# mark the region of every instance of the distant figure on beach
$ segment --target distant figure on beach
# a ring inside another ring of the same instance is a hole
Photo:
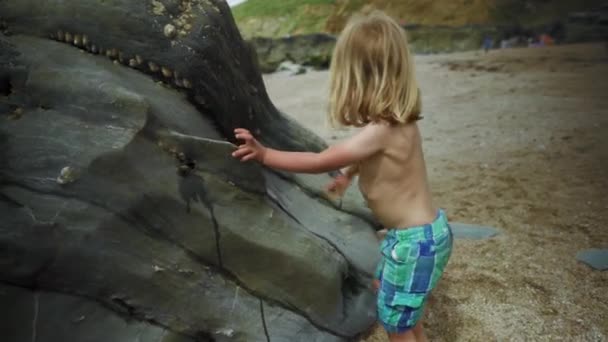
[[[483,46],[485,53],[489,53],[488,52],[493,46],[493,40],[491,37],[487,36],[484,38],[483,45]]]
[[[549,46],[554,45],[554,40],[550,35],[546,34],[542,34],[540,37],[540,42],[541,46]]]
[[[245,128],[235,128],[235,138],[243,142],[231,155],[243,161],[254,160],[269,168],[291,172],[308,173],[325,173],[342,169],[326,188],[332,196],[342,196],[355,176],[359,176],[359,187],[369,207],[377,219],[387,230],[380,247],[381,261],[377,268],[373,285],[377,293],[377,317],[388,334],[390,341],[427,341],[421,321],[429,294],[441,278],[452,252],[453,236],[445,211],[435,206],[432,199],[422,147],[422,137],[417,123],[421,118],[421,96],[415,75],[414,61],[410,54],[405,32],[398,23],[384,13],[376,11],[365,17],[356,16],[351,19],[339,37],[332,57],[329,114],[332,123],[362,128],[353,136],[318,153],[281,151],[264,146]]]

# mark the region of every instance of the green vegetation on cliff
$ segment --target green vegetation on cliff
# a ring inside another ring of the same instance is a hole
[[[335,0],[250,0],[233,8],[233,14],[241,32],[247,38],[255,36],[266,37],[277,37],[295,34],[302,34],[318,32],[325,32],[326,20],[333,14]]]
[[[250,0],[233,8],[233,14],[244,37],[249,38],[254,36],[269,37],[278,37],[289,35],[315,33],[336,33],[340,31],[349,17],[355,12],[365,12],[375,8],[385,10],[404,24],[414,24],[426,26],[444,26],[459,27],[471,25],[493,26],[502,24],[528,26],[548,24],[567,17],[568,13],[589,10],[604,4],[604,0],[429,0]]]

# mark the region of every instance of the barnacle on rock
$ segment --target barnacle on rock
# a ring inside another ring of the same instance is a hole
[[[23,109],[19,107],[19,108],[14,109],[13,112],[8,115],[8,119],[11,120],[16,120],[20,119],[23,115]]]
[[[153,62],[149,62],[148,65],[148,66],[150,70],[150,71],[154,72],[158,72],[160,68],[159,67],[158,65]]]
[[[166,10],[165,6],[161,2],[156,0],[152,0],[152,12],[156,15],[162,15],[164,14]]]
[[[161,67],[163,68],[161,70],[164,77],[168,78],[172,77],[173,73],[172,72],[169,68],[165,67]]]
[[[62,168],[59,175],[56,180],[58,184],[63,185],[71,183],[76,180],[76,174],[75,169],[69,166],[65,166],[67,167]]]
[[[73,45],[80,47],[84,44],[82,44],[82,39],[81,35],[75,34],[74,37],[73,41]]]
[[[170,24],[166,24],[164,28],[164,35],[168,38],[174,38],[177,32],[177,31],[174,25]]]

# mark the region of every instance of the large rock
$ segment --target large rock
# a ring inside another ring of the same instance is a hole
[[[223,1],[184,1],[181,6],[171,6],[173,2],[83,1],[44,2],[4,0],[0,9],[13,35],[0,40],[0,168],[0,282],[44,292],[0,308],[6,316],[23,303],[58,297],[37,320],[46,325],[87,305],[86,300],[56,295],[52,292],[93,300],[139,324],[154,337],[165,330],[182,339],[242,341],[335,341],[351,339],[366,330],[375,321],[374,296],[369,285],[377,256],[373,221],[356,197],[347,200],[348,210],[318,196],[318,185],[328,180],[329,176],[300,176],[263,170],[258,165],[241,163],[230,158],[232,129],[238,126],[250,128],[273,147],[296,150],[320,150],[325,144],[317,137],[280,114],[269,101],[249,50],[245,48]],[[85,325],[94,333],[90,341],[128,340],[135,328],[106,333],[105,319]],[[57,331],[56,340],[77,340],[81,333],[68,329]],[[30,319],[16,322],[15,331],[33,329]],[[178,27],[177,35],[167,39],[165,27],[170,22]],[[116,62],[83,51],[99,52],[101,46]],[[187,21],[193,30],[179,29],[176,17]],[[65,43],[68,30],[72,39],[81,49]],[[63,36],[63,42],[49,40],[48,35]],[[98,313],[112,321],[112,313]],[[9,335],[9,342],[23,340]]]

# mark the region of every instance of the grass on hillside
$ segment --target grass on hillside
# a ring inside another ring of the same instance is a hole
[[[300,11],[301,7],[308,5],[316,6],[321,5],[332,5],[337,1],[333,0],[250,0],[234,7],[232,11],[235,18],[256,17],[271,17],[288,15]]]
[[[333,11],[335,0],[250,0],[242,4],[235,6],[232,10],[234,16],[244,36],[249,36],[248,33],[254,36],[283,36],[289,34],[303,34],[317,32],[324,32],[327,19]]]
[[[402,0],[250,0],[233,8],[233,14],[244,36],[266,36],[275,37],[290,34],[300,34],[320,32],[338,33],[352,14],[374,8],[381,9],[392,15],[404,24],[462,26],[474,24],[487,25],[506,24],[528,26],[546,24],[565,17],[570,12],[594,9],[605,2],[604,0]]]

